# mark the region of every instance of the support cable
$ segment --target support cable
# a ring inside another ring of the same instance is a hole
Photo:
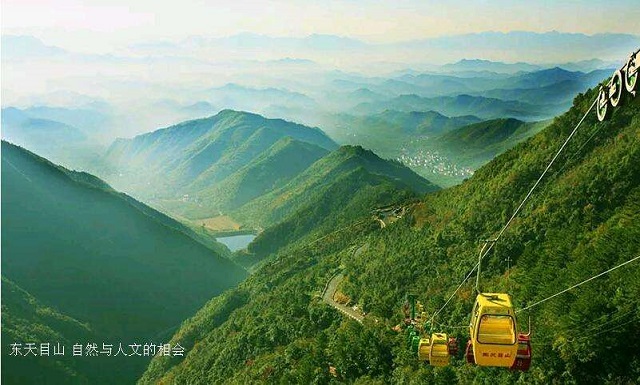
[[[478,269],[482,260],[491,250],[495,244],[501,237],[512,222],[519,213],[531,196],[551,167],[573,137],[580,126],[596,104],[598,99],[596,98],[567,138],[556,153],[540,176],[531,188],[525,197],[516,209],[510,218],[500,231],[496,237],[490,241],[490,245],[480,254],[479,260],[465,278],[451,295],[440,309],[433,314],[431,321],[432,323],[435,318],[447,305],[473,273],[477,269]]]

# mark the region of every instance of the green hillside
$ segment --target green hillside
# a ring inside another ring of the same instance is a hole
[[[551,121],[535,122],[525,122],[511,118],[490,120],[461,127],[443,134],[429,141],[416,141],[414,145],[442,152],[460,166],[476,169],[492,159],[497,155],[513,147],[541,130],[548,125]]]
[[[511,118],[503,118],[484,121],[463,126],[432,137],[417,137],[404,145],[402,152],[397,158],[402,162],[426,178],[444,187],[449,187],[460,183],[471,176],[474,171],[500,154],[537,133],[550,124],[550,120],[535,122],[526,122]]]
[[[317,210],[324,210],[319,201],[326,191],[337,184],[348,186],[347,182],[340,179],[361,167],[368,175],[379,175],[397,187],[422,194],[430,191],[434,191],[439,188],[401,164],[380,158],[372,152],[359,146],[344,146],[322,158],[298,175],[285,185],[269,193],[254,199],[232,213],[245,222],[264,227],[274,224],[286,218],[302,208],[308,206],[317,206]],[[375,177],[375,185],[382,180]],[[330,217],[331,210],[327,210],[326,217]],[[352,187],[343,187],[344,192]]]
[[[447,368],[433,368],[420,363],[406,348],[404,334],[392,330],[402,319],[401,305],[406,292],[417,292],[429,315],[441,307],[478,260],[479,241],[496,235],[596,96],[592,91],[576,98],[574,107],[538,134],[491,161],[461,185],[427,195],[407,216],[382,230],[365,212],[353,216],[352,226],[314,242],[314,237],[284,250],[237,288],[211,301],[182,326],[172,339],[193,348],[184,359],[155,358],[139,383],[296,383],[419,384],[423,383],[536,384],[560,383],[613,384],[637,383],[640,379],[640,355],[632,341],[640,340],[640,265],[633,263],[518,315],[521,330],[525,330],[527,315],[532,316],[533,364],[529,373],[469,366],[459,357]],[[610,120],[598,124],[593,111],[524,209],[483,263],[482,290],[510,292],[517,308],[531,304],[640,254],[640,167],[640,98],[631,103],[616,110]],[[465,284],[437,319],[444,330],[466,343],[469,318],[475,292],[471,283]],[[368,314],[361,325],[320,301],[322,290],[337,270],[346,276],[339,289]]]
[[[380,113],[364,116],[358,116],[343,114],[332,115],[326,118],[323,126],[329,135],[341,144],[361,145],[374,151],[384,157],[396,157],[401,147],[418,137],[438,135],[459,127],[481,121],[476,116],[466,116],[448,117],[434,111],[411,111],[407,112],[392,110],[387,110]]]
[[[438,139],[445,144],[452,145],[458,145],[462,147],[474,146],[480,148],[500,142],[515,134],[517,130],[522,128],[526,122],[511,118],[499,119],[476,123],[443,135]]]
[[[350,225],[353,218],[368,212],[372,208],[388,205],[389,203],[402,202],[417,196],[414,192],[404,185],[382,175],[374,174],[363,167],[359,167],[351,171],[346,171],[331,184],[310,199],[308,203],[304,204],[276,224],[267,228],[257,236],[253,242],[249,244],[247,252],[236,256],[237,262],[262,260],[266,256],[276,252],[281,248],[289,245],[312,234],[317,237],[330,233],[342,227]]]
[[[45,306],[88,325],[98,342],[122,341],[130,343],[165,338],[167,333],[210,298],[235,285],[246,276],[243,270],[210,248],[182,225],[123,194],[118,193],[94,176],[67,170],[16,146],[2,141],[2,252],[2,275],[27,292]],[[115,374],[119,382],[131,382],[144,367],[148,359],[134,358],[121,362],[115,360],[103,362],[103,367],[120,368]],[[94,383],[100,377],[96,371],[80,373]],[[7,357],[3,349],[3,363],[12,366],[18,358]],[[20,310],[7,301],[8,314],[20,314]],[[71,333],[65,337],[87,343],[83,336]],[[33,330],[18,328],[19,335],[29,335]],[[40,370],[41,361],[34,361],[34,370]],[[25,374],[12,370],[14,377]],[[57,328],[41,320],[48,327]]]
[[[312,234],[319,237],[349,223],[353,217],[368,212],[372,209],[416,197],[420,194],[437,190],[438,187],[425,180],[409,169],[395,162],[382,159],[370,151],[358,146],[344,146],[319,160],[284,186],[257,198],[233,213],[234,217],[240,218],[247,223],[266,228],[249,246],[247,252],[236,253],[235,260],[242,265],[249,267],[280,249]]]
[[[216,215],[220,210],[225,211],[239,207],[251,200],[282,186],[303,171],[317,160],[328,153],[326,149],[309,143],[296,140],[289,137],[283,137],[271,147],[234,173],[222,181],[194,193],[199,202],[206,202],[206,205],[195,207],[191,209],[183,209],[184,215],[192,217],[207,217]]]
[[[36,343],[39,349],[41,343],[58,344],[70,346],[79,339],[86,341],[93,340],[97,338],[86,325],[53,309],[43,305],[30,295],[12,282],[2,277],[2,339],[5,346],[10,348],[10,344],[30,342]],[[64,380],[70,383],[89,383],[86,374],[81,373],[87,371],[87,362],[69,357],[57,359],[43,359],[39,362],[37,357],[26,357],[19,359],[8,359],[6,349],[3,345],[2,382],[6,384],[35,383],[46,383],[58,378],[58,383]],[[54,347],[50,346],[51,354]]]
[[[129,139],[120,139],[113,143],[105,157],[105,162],[112,167],[107,179],[115,186],[148,199],[181,197],[186,194],[209,188],[235,173],[284,137],[289,137],[330,150],[338,146],[320,130],[278,119],[268,119],[256,114],[229,110],[225,110],[212,117],[190,121]]]

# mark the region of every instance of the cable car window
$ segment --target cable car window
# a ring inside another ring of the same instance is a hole
[[[513,345],[516,341],[516,337],[514,321],[512,317],[508,315],[500,315],[484,314],[480,319],[478,330],[477,339],[479,343],[492,344],[503,344]]]

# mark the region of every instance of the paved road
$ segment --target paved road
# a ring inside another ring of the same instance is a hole
[[[337,303],[334,299],[335,292],[338,286],[344,277],[343,274],[339,273],[332,278],[327,287],[323,295],[323,300],[330,305],[338,310],[345,315],[361,323],[364,317],[360,312],[354,310],[350,307]]]
[[[342,273],[337,273],[339,274],[334,275],[325,288],[324,292],[322,297],[324,302],[335,308],[345,315],[361,323],[364,318],[361,312],[355,311],[350,307],[337,303],[334,298],[337,288],[344,277]],[[354,256],[358,256],[361,252],[365,250],[368,245],[365,244],[359,248],[354,252]]]

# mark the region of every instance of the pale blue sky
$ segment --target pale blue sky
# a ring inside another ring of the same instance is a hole
[[[48,43],[84,51],[105,51],[131,43],[162,39],[177,40],[192,35],[200,35],[216,37],[232,35],[241,32],[252,32],[277,36],[300,36],[316,33],[323,33],[355,37],[371,42],[389,42],[485,31],[503,31],[522,30],[544,32],[553,30],[586,33],[618,32],[640,34],[640,8],[637,0],[611,1],[518,1],[496,0],[472,1],[434,1],[426,0],[395,2],[371,1],[215,1],[193,0],[168,1],[148,0],[60,0],[54,1],[32,0],[2,0],[2,34],[31,34]]]

